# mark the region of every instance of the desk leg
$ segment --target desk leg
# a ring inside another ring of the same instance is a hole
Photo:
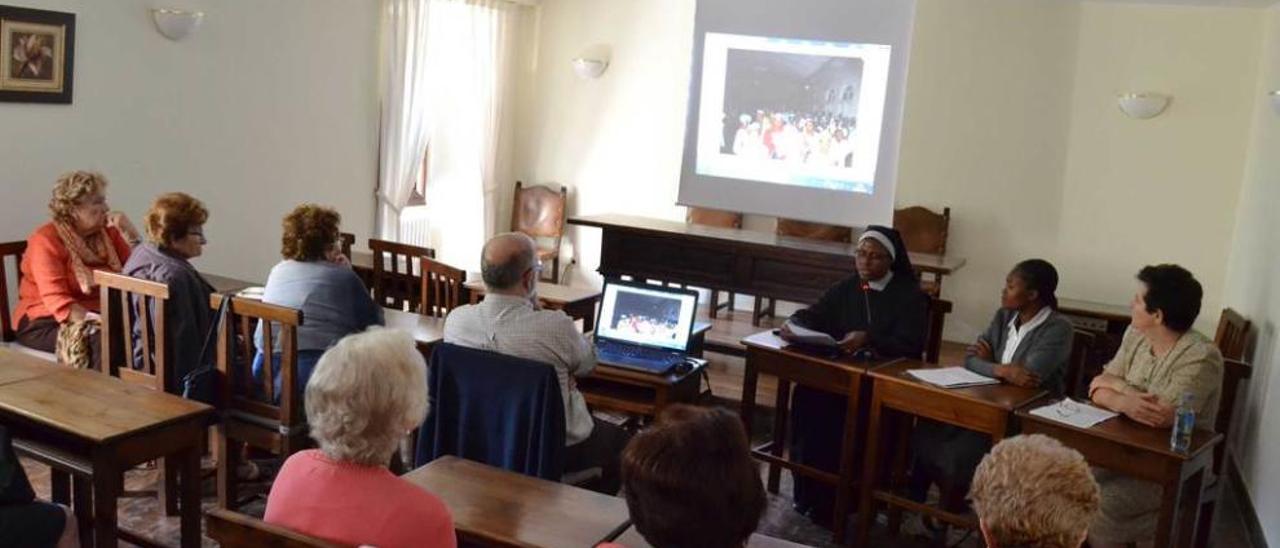
[[[1200,523],[1199,516],[1201,497],[1206,469],[1202,467],[1188,478],[1182,482],[1177,522],[1178,526],[1177,546],[1190,548],[1195,545],[1195,541],[1197,537],[1197,527]],[[1218,481],[1226,481],[1225,476]]]
[[[584,332],[590,332],[594,330],[596,321],[596,303],[594,300],[587,303],[582,312],[582,317],[584,325]]]
[[[157,459],[157,470],[159,474],[159,479],[157,483],[157,494],[160,506],[163,510],[165,516],[178,516],[178,492],[175,480],[178,475],[179,463],[166,458]]]
[[[66,472],[51,467],[50,472],[50,477],[51,497],[52,501],[59,504],[68,505],[71,503],[71,476]]]
[[[113,447],[98,447],[93,459],[94,477],[93,476],[94,530],[93,540],[95,545],[102,548],[114,548],[117,544],[117,499],[121,490],[122,474],[109,454]]]
[[[1175,535],[1175,530],[1178,526],[1177,521],[1177,512],[1181,505],[1182,491],[1182,483],[1178,477],[1164,483],[1162,500],[1156,533],[1155,546],[1174,546],[1172,541]]]
[[[741,418],[744,423],[744,428],[749,442],[752,438],[752,429],[756,396],[758,377],[758,372],[753,360],[754,351],[749,349],[745,360],[744,371],[743,389],[741,405]]]
[[[875,478],[878,467],[879,445],[881,434],[882,406],[879,394],[875,392],[873,384],[873,393],[868,422],[868,427],[864,457],[863,477],[860,487],[860,500],[857,531],[854,546],[869,546],[870,531],[875,519],[873,492],[875,485]]]
[[[74,504],[74,512],[76,517],[79,536],[84,546],[92,546],[93,535],[92,522],[93,508],[92,485],[89,480],[81,477],[72,477],[73,485],[72,489]]]
[[[846,535],[846,525],[853,493],[854,478],[856,477],[855,462],[855,439],[857,427],[859,400],[861,388],[861,375],[856,375],[850,381],[847,397],[846,410],[840,455],[839,470],[833,521],[833,533],[835,542],[843,542]]]
[[[789,381],[779,379],[775,403],[775,414],[773,440],[771,452],[774,456],[779,457],[783,455],[787,441],[787,425],[789,417],[789,398],[791,386]],[[775,463],[769,463],[767,488],[770,493],[778,493],[780,486],[781,467]]]
[[[200,497],[201,485],[200,458],[199,443],[195,444],[183,451],[179,457],[180,461],[180,478],[179,482],[181,502],[180,507],[180,524],[181,544],[182,548],[198,548],[201,544],[200,518],[202,513]]]

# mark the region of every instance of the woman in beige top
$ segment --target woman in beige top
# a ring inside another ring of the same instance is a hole
[[[1122,414],[1140,423],[1157,428],[1171,428],[1178,400],[1184,393],[1191,396],[1198,428],[1212,428],[1217,410],[1223,372],[1223,358],[1211,340],[1191,328],[1201,309],[1202,287],[1187,270],[1175,265],[1146,266],[1137,276],[1143,285],[1131,302],[1131,324],[1116,355],[1090,386],[1090,397],[1094,403]],[[1102,491],[1101,513],[1090,528],[1089,541],[1094,548],[1121,546],[1131,543],[1152,545],[1162,493],[1161,486],[1098,468],[1094,473]]]

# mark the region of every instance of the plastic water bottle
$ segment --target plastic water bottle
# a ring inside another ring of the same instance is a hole
[[[1184,393],[1180,399],[1175,414],[1173,427],[1171,433],[1170,446],[1172,451],[1184,453],[1189,450],[1195,423],[1195,414],[1192,404],[1193,396],[1189,393]]]

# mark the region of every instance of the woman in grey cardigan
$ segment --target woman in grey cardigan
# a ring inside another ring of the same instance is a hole
[[[1043,387],[1058,396],[1063,393],[1065,372],[1071,349],[1074,328],[1058,310],[1055,293],[1058,282],[1057,270],[1047,260],[1031,259],[1017,264],[1007,276],[1000,306],[987,329],[968,350],[965,367],[977,373],[999,379],[1003,382],[1026,387]],[[961,512],[976,466],[991,446],[991,440],[983,434],[931,421],[921,420],[912,435],[913,461],[911,495],[922,502],[931,483],[937,483],[943,494],[942,504],[948,510]]]

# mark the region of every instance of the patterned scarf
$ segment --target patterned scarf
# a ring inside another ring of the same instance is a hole
[[[112,272],[120,272],[122,268],[119,258],[105,228],[99,230],[98,234],[91,240],[87,241],[67,223],[59,221],[54,221],[54,225],[60,237],[70,256],[70,265],[82,294],[89,294],[96,285],[93,281],[92,272],[86,265],[91,264],[99,266],[107,266]]]

